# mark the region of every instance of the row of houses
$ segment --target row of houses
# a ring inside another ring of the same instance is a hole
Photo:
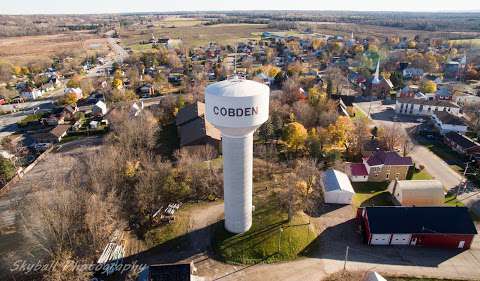
[[[449,101],[439,100],[430,100],[414,98],[401,98],[396,100],[395,112],[398,114],[409,115],[426,116],[430,116],[436,112],[441,111],[445,111],[458,116],[461,112],[461,107]]]

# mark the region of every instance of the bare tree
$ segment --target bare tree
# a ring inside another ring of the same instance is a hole
[[[321,181],[322,175],[319,168],[314,160],[306,160],[302,159],[295,162],[293,171],[285,175],[281,184],[285,186],[282,190],[279,195],[281,206],[288,212],[288,220],[290,221],[297,212],[302,211],[309,211],[319,202],[323,202],[323,193],[321,187]]]
[[[378,136],[379,134],[379,140],[386,149],[390,151],[394,150],[400,146],[401,145],[401,141],[405,134],[403,129],[400,125],[396,124],[392,124],[394,125],[386,126],[381,126],[379,129]]]

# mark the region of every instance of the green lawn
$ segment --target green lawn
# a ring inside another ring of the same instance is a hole
[[[450,206],[464,206],[463,202],[458,201],[458,200],[455,196],[455,194],[451,194],[453,195],[446,195],[445,198],[445,205]]]
[[[218,227],[215,232],[215,249],[220,259],[227,263],[240,264],[254,264],[262,262],[270,263],[294,259],[316,238],[316,234],[312,224],[310,226],[308,216],[302,213],[295,215],[291,222],[287,222],[287,214],[281,211],[277,204],[273,203],[276,199],[269,198],[263,202],[257,202],[255,211],[253,215],[253,224],[251,228],[248,232],[241,234],[233,234],[228,232],[224,229],[223,224]]]
[[[159,226],[152,229],[146,232],[145,237],[145,242],[149,247],[153,247],[164,243],[171,240],[179,237],[188,233],[189,221],[190,223],[189,215],[189,211],[190,207],[184,204],[175,214],[175,220],[171,223]]]
[[[362,110],[357,107],[352,107],[354,108],[355,116],[354,118],[357,119],[368,118],[368,117]]]
[[[64,137],[63,137],[61,141],[60,140],[60,144],[62,144],[76,140],[77,140],[83,137],[84,136],[78,135],[68,135]]]
[[[25,117],[20,121],[16,124],[22,127],[26,126],[31,122],[37,121],[44,117],[45,114],[43,113],[35,113],[37,114],[32,114]]]
[[[366,193],[371,194],[376,193],[380,191],[384,191],[388,188],[389,182],[353,182],[352,185],[356,193]]]
[[[140,53],[148,51],[155,51],[151,44],[141,44],[137,43],[139,44],[133,44],[126,47],[130,47],[133,52],[137,52]]]
[[[422,170],[418,170],[416,168],[412,175],[410,179],[409,177],[410,180],[430,180],[434,178],[424,169]]]
[[[356,182],[351,184],[356,192],[353,198],[353,204],[355,207],[372,206],[389,206],[393,205],[390,194],[387,190],[389,182]]]

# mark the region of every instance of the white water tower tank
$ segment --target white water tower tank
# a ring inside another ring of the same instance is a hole
[[[253,157],[253,132],[269,118],[269,87],[260,83],[248,80],[234,78],[209,85],[206,89],[205,96],[205,118],[222,132],[222,149],[224,165],[224,194],[225,228],[232,233],[242,233],[248,231],[252,223],[252,179]]]

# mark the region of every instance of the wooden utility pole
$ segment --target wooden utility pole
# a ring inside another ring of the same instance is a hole
[[[344,264],[343,272],[344,274],[346,270],[346,266],[348,258],[349,250],[349,246],[346,246],[346,250]]]
[[[281,247],[281,238],[283,230],[282,226],[281,228],[280,226],[279,233],[278,248],[278,252],[280,255]]]

